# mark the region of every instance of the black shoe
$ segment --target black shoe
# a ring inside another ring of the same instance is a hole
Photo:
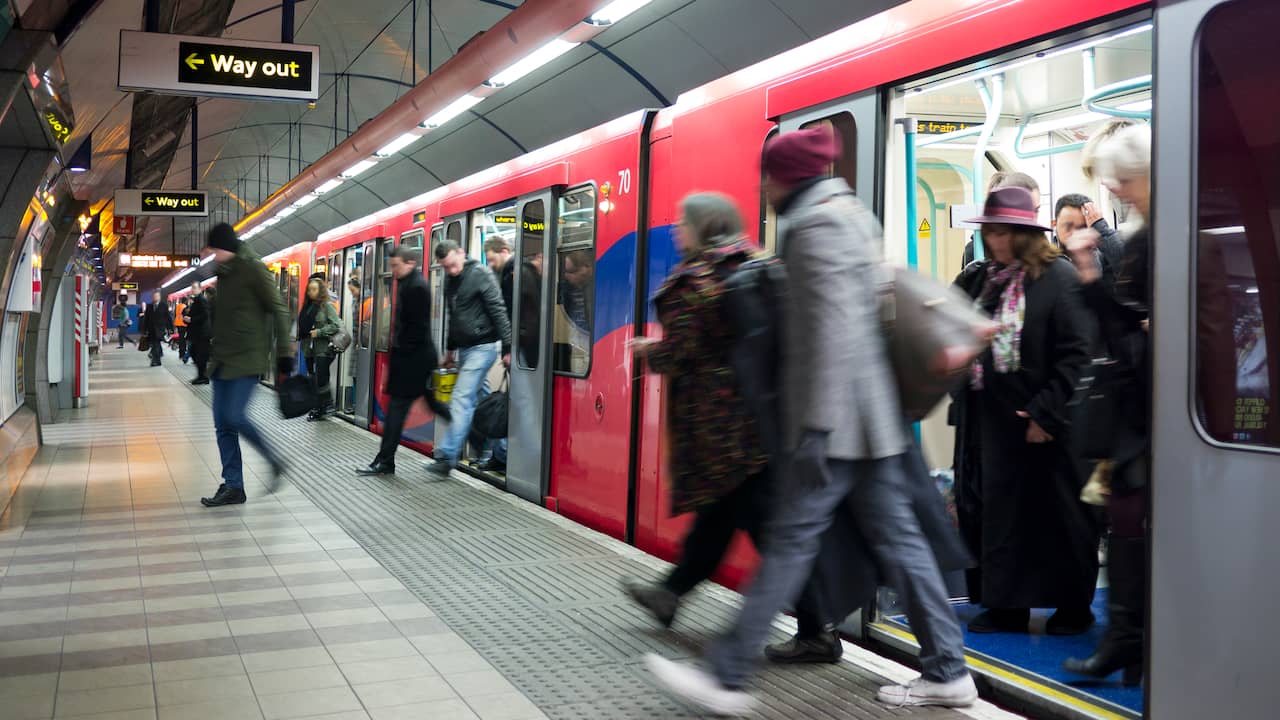
[[[970,620],[967,627],[970,632],[983,634],[990,633],[1027,633],[1030,614],[1029,609],[989,609]]]
[[[1086,608],[1060,608],[1048,619],[1045,630],[1048,635],[1066,636],[1084,634],[1094,624],[1095,618],[1090,609]]]
[[[506,469],[506,463],[497,460],[492,457],[476,465],[477,469],[488,472],[505,473]]]
[[[838,663],[843,653],[843,646],[838,633],[832,630],[823,632],[815,636],[802,637],[798,634],[786,642],[766,646],[765,655],[771,662],[782,664]]]
[[[395,468],[394,464],[384,463],[379,463],[375,462],[364,468],[359,469],[355,472],[360,476],[370,476],[395,475]]]
[[[437,479],[443,480],[449,478],[453,470],[453,466],[445,460],[437,460],[426,467],[428,474]]]
[[[234,489],[222,484],[212,498],[202,498],[201,503],[206,507],[216,507],[228,505],[244,504],[247,498],[242,488]]]
[[[665,628],[669,628],[673,622],[680,603],[679,596],[662,586],[646,584],[633,580],[624,580],[623,585],[625,592],[638,604],[650,612],[659,623]]]
[[[195,385],[206,385],[210,383],[209,378],[205,377],[198,377],[193,379],[190,384]]]

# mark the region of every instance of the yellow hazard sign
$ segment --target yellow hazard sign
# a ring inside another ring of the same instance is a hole
[[[918,230],[918,237],[921,239],[929,239],[931,236],[931,226],[927,219],[924,219],[920,224]]]

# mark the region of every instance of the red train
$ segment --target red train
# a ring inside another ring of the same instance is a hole
[[[769,135],[827,122],[844,138],[844,154],[831,171],[846,178],[885,224],[886,256],[948,279],[958,273],[969,229],[960,219],[984,194],[987,176],[1000,169],[1025,171],[1040,183],[1046,224],[1056,197],[1079,192],[1096,197],[1104,212],[1120,212],[1080,171],[1083,142],[1109,118],[1151,118],[1156,55],[1152,21],[1167,11],[1137,0],[915,0],[681,95],[675,106],[631,114],[335,229],[269,258],[288,292],[313,269],[325,272],[357,341],[335,374],[345,417],[378,432],[393,288],[385,252],[400,242],[421,247],[429,260],[436,342],[443,342],[442,274],[431,253],[442,239],[458,241],[472,257],[483,258],[485,241],[501,236],[513,246],[515,261],[536,267],[536,287],[517,290],[508,473],[486,479],[528,499],[666,559],[674,556],[687,519],[667,517],[663,382],[633,366],[625,347],[631,336],[658,333],[648,299],[678,259],[671,238],[678,200],[692,191],[716,190],[734,198],[758,244],[772,251],[778,229],[761,196],[760,154]],[[1108,717],[1131,717],[1143,698],[1065,691],[1035,673],[1024,682],[1069,711]],[[926,454],[935,467],[950,466],[951,432],[939,416],[920,425]],[[430,451],[438,430],[425,407],[411,417],[406,443]],[[755,560],[748,542],[739,542],[720,575],[730,585],[743,581]],[[1267,0],[1234,0],[1234,4],[1268,6]]]

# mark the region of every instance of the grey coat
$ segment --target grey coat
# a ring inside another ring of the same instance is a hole
[[[863,206],[843,179],[826,179],[802,191],[785,211],[786,229],[781,244],[788,282],[783,331],[783,429],[787,450],[795,448],[805,430],[828,432],[828,457],[845,460],[877,459],[895,456],[907,450],[908,438],[882,331],[879,302],[882,255],[882,230],[872,213]]]

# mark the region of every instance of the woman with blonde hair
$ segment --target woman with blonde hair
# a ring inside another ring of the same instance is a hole
[[[991,192],[979,219],[987,259],[968,266],[956,284],[1000,325],[989,349],[974,363],[967,388],[959,394],[957,416],[957,507],[962,531],[979,563],[969,574],[969,599],[987,609],[969,622],[970,632],[1028,632],[1030,608],[1055,608],[1045,631],[1055,635],[1082,634],[1093,624],[1091,606],[1097,577],[1097,532],[1087,507],[1078,498],[1084,479],[1069,442],[1068,407],[1083,368],[1090,364],[1094,327],[1081,298],[1078,274],[1046,237],[1029,190],[1005,186]]]
[[[315,273],[308,280],[306,294],[307,300],[297,319],[298,335],[308,374],[317,390],[318,406],[307,416],[307,420],[319,420],[332,413],[334,409],[330,386],[330,367],[335,356],[329,342],[340,329],[339,318],[329,295],[323,274]]]

